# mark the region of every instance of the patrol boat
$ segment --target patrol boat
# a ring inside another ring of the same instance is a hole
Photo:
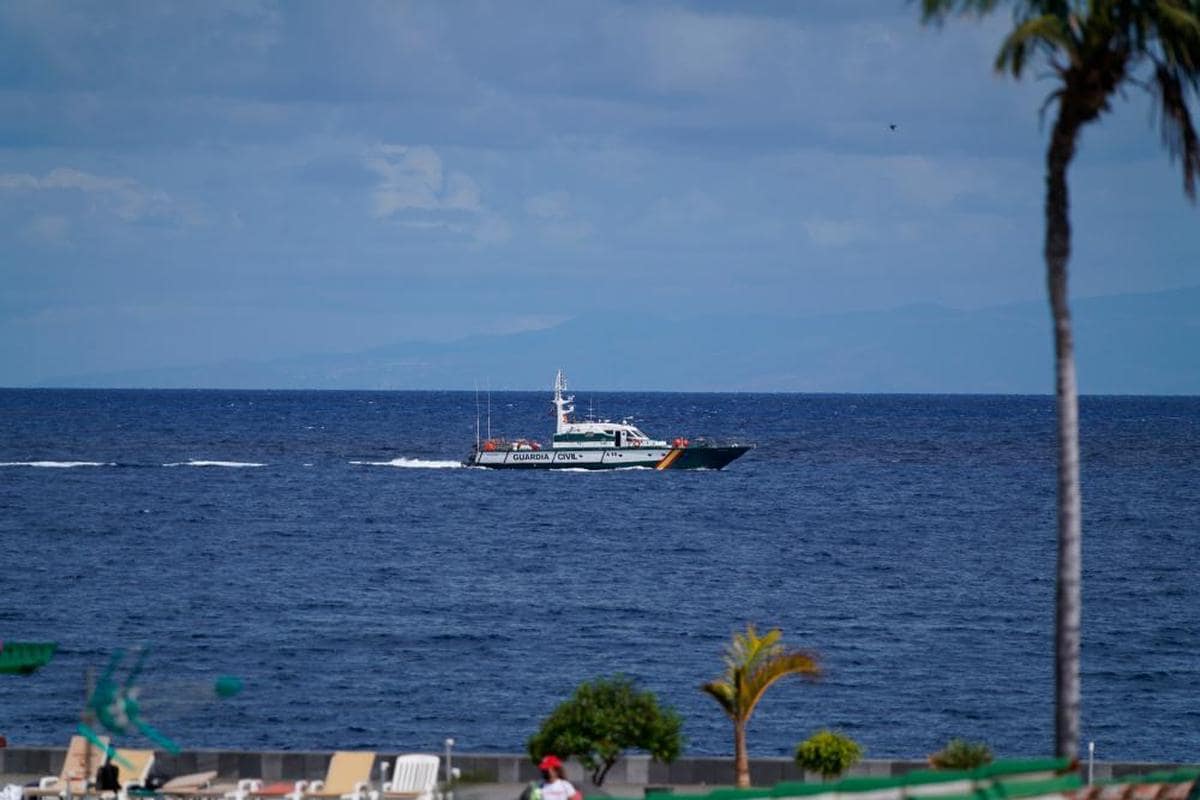
[[[720,469],[747,452],[753,445],[720,445],[677,438],[670,442],[653,439],[628,422],[600,420],[579,421],[574,416],[574,397],[566,395],[567,385],[562,369],[556,373],[553,403],[556,419],[556,429],[550,449],[544,449],[540,443],[526,439],[508,440],[490,438],[477,442],[463,465],[493,468],[593,469],[640,468],[667,469]]]

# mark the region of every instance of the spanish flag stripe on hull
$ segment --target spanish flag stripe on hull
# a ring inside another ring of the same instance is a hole
[[[683,450],[682,448],[675,448],[657,464],[655,468],[658,470],[664,470],[669,468],[674,461],[678,459]]]

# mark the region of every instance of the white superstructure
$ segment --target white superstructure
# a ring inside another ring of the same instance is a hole
[[[667,448],[671,446],[664,440],[653,440],[633,425],[626,422],[598,421],[575,421],[574,416],[574,397],[566,395],[567,381],[563,372],[560,368],[556,374],[553,403],[556,416],[556,429],[552,444],[553,449],[606,448]]]

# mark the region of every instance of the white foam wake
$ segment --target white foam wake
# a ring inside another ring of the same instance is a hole
[[[413,459],[400,457],[389,461],[350,461],[349,463],[354,465],[383,466],[406,468],[445,469],[462,467],[461,461]]]
[[[117,466],[112,462],[59,461],[29,461],[27,462],[0,462],[0,467],[7,467],[24,466],[46,468],[100,467],[101,466]]]
[[[222,467],[237,468],[262,467],[266,464],[253,462],[218,461],[214,460],[192,460],[185,462],[174,462],[162,465],[166,467],[191,466],[198,467]]]

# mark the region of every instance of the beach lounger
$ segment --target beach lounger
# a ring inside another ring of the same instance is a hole
[[[115,797],[119,800],[128,800],[128,793],[131,788],[144,786],[148,778],[154,763],[155,755],[153,750],[141,750],[117,748],[113,763],[117,766],[118,774],[118,783],[121,788],[118,792],[104,792],[99,795],[103,798],[110,798]]]
[[[206,771],[183,775],[172,778],[158,788],[156,794],[163,797],[192,798],[204,798],[209,797],[220,798],[236,787],[232,784],[213,785],[212,781],[217,777],[217,771]]]
[[[198,790],[209,786],[218,773],[214,770],[188,774],[174,777],[164,783],[159,789],[162,794],[169,794]]]
[[[437,755],[415,754],[407,754],[396,757],[392,779],[383,783],[382,792],[371,792],[371,800],[433,800],[437,783],[440,760]]]
[[[333,754],[324,780],[288,782],[266,784],[258,779],[240,780],[235,790],[226,795],[226,800],[247,800],[251,798],[285,798],[289,800],[304,800],[308,798],[346,800],[367,800],[367,792],[370,786],[371,772],[376,756],[375,752],[339,751]]]
[[[71,738],[59,776],[47,776],[40,779],[36,787],[25,787],[22,794],[25,798],[48,797],[64,797],[68,794],[82,798],[95,774],[96,769],[104,762],[104,750],[90,743],[85,737],[77,735]],[[108,737],[100,737],[106,747],[109,742]]]

